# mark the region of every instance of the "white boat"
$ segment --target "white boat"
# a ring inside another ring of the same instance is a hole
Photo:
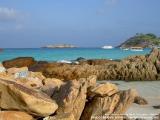
[[[143,51],[143,48],[141,47],[131,47],[130,50],[133,51]]]
[[[130,49],[128,48],[124,48],[121,50],[125,50],[126,51]]]
[[[113,47],[111,46],[104,46],[101,48],[106,49],[113,49]]]

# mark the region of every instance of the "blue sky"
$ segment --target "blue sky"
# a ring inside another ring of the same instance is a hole
[[[95,47],[105,45],[111,45],[115,46],[126,40],[129,37],[134,35],[139,32],[142,33],[154,33],[160,37],[160,13],[159,15],[160,7],[160,0],[0,0],[0,47],[14,48],[18,48],[39,47],[49,44],[53,44],[64,43],[73,44],[78,46],[91,47]]]

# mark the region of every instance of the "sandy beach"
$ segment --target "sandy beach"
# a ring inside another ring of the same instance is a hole
[[[146,120],[152,120],[153,116],[154,116],[160,113],[160,109],[157,109],[153,108],[153,106],[160,105],[160,81],[152,81],[146,82],[148,81],[141,82],[143,81],[132,82],[116,81],[109,81],[112,83],[116,83],[118,85],[119,89],[123,90],[127,90],[128,89],[133,88],[137,90],[140,96],[144,97],[148,102],[148,105],[138,105],[134,103],[133,104],[128,110],[128,111],[125,113],[129,115],[126,115],[130,117],[135,117],[136,115],[136,118],[144,118],[144,116]],[[107,82],[105,81],[99,81],[102,82]]]

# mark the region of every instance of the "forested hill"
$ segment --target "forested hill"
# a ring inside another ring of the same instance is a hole
[[[150,48],[154,46],[160,46],[160,37],[158,37],[154,34],[150,33],[146,34],[138,33],[136,35],[130,38],[124,42],[120,45],[118,47],[126,48],[133,47],[137,47]]]

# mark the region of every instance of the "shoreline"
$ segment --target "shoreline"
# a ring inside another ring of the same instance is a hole
[[[88,59],[90,60],[80,57],[73,61],[63,61],[57,62],[37,61],[31,57],[21,57],[9,60],[3,61],[2,63],[6,68],[19,67],[28,67],[30,71],[37,72],[42,72],[45,77],[64,79],[72,79],[83,78],[92,75],[96,75],[98,80],[115,80],[136,81],[140,81],[138,80],[145,81],[151,81],[160,80],[160,63],[159,65],[160,51],[157,49],[153,49],[150,54],[144,55],[131,56],[123,59],[122,60],[118,60],[98,59]]]
[[[78,63],[62,63],[42,61],[37,61],[31,57],[21,57],[5,61],[0,64],[0,87],[1,85],[0,92],[2,92],[2,103],[0,107],[7,109],[14,107],[20,111],[25,111],[25,113],[29,114],[33,117],[39,116],[48,119],[47,117],[56,118],[64,118],[66,117],[70,120],[79,120],[81,117],[81,120],[86,120],[86,119],[99,116],[102,117],[105,112],[105,116],[109,113],[109,117],[111,117],[118,113],[118,117],[122,117],[121,114],[126,115],[129,117],[133,117],[134,112],[134,118],[143,118],[137,115],[153,113],[155,114],[148,116],[152,118],[160,113],[160,109],[153,108],[153,106],[158,106],[160,99],[160,77],[157,76],[160,75],[160,68],[159,64],[160,52],[158,49],[154,49],[150,54],[146,55],[136,56],[132,56],[118,61],[103,59],[91,59],[87,60],[83,58],[77,58]],[[13,93],[16,100],[12,98],[9,93]],[[18,101],[22,101],[28,104],[22,104]],[[70,113],[64,116],[63,117],[64,112]],[[31,103],[29,102],[30,100],[35,102]],[[27,97],[27,101],[23,98]],[[73,112],[75,108],[77,112]],[[8,104],[13,102],[15,104]],[[41,108],[39,111],[39,105]],[[9,101],[11,98],[12,102]],[[19,98],[19,93],[21,95]],[[51,107],[53,109],[48,109]],[[8,86],[12,86],[11,88]]]
[[[126,114],[129,118],[133,118],[132,117],[141,119],[152,120],[153,117],[160,113],[160,109],[156,109],[152,107],[155,106],[160,105],[160,85],[160,81],[132,81],[128,82],[124,81],[109,81],[104,80],[102,81],[96,81],[99,83],[104,83],[109,82],[115,84],[119,87],[120,90],[124,90],[131,89],[131,88],[136,89],[140,96],[141,96],[147,100],[148,102],[148,104],[146,105],[138,105],[134,103],[132,105],[127,111]]]

